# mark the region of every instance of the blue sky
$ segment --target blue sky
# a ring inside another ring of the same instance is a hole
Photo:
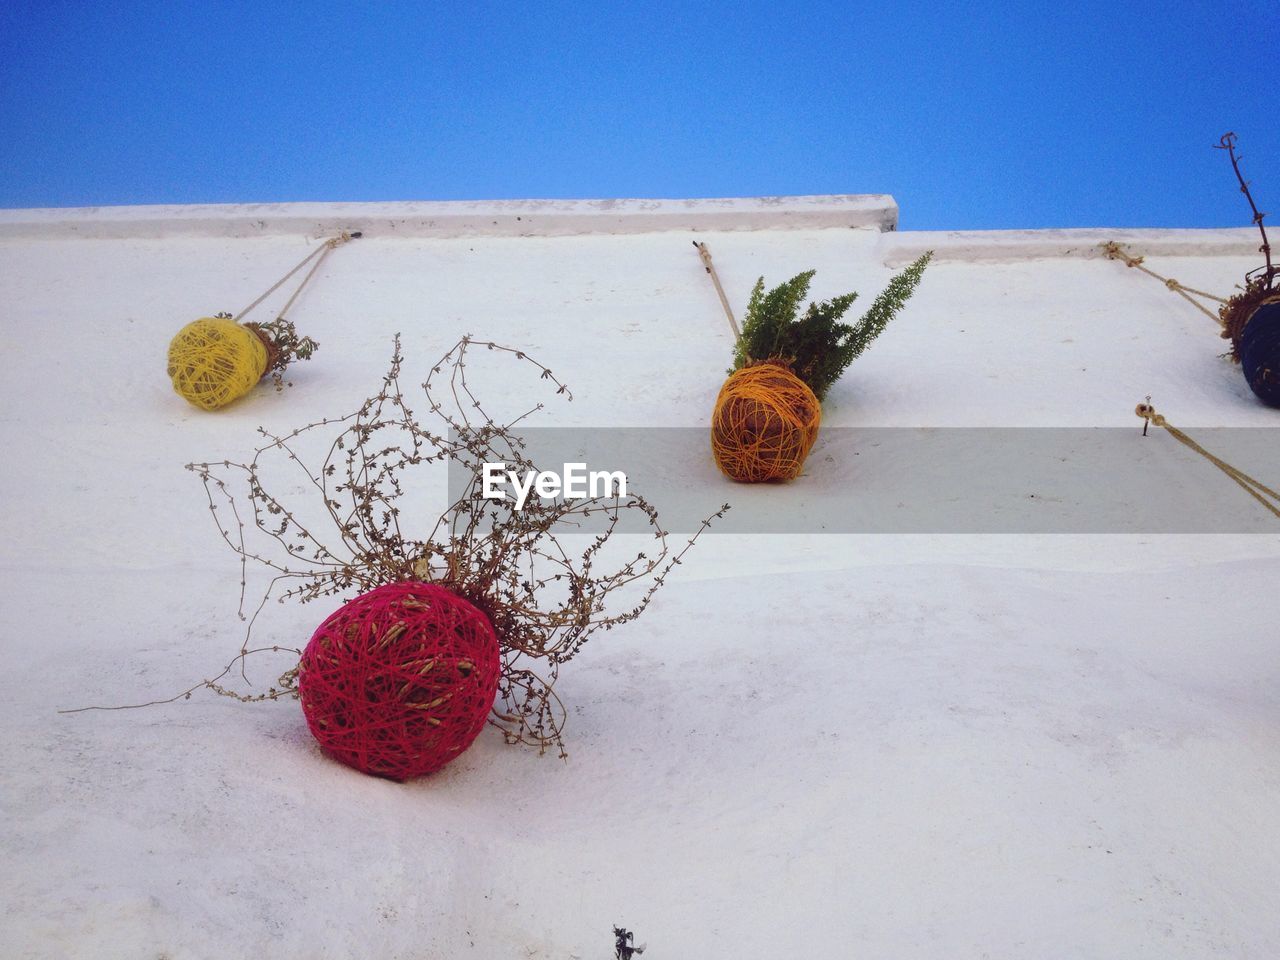
[[[1237,132],[1261,208],[1280,210],[1280,124],[1276,120],[1280,3],[1274,0],[1143,5],[1122,2],[938,4],[919,3],[542,3],[188,2],[5,0],[0,6],[0,207],[197,202],[588,197],[683,197],[884,192],[897,197],[903,229],[1099,226],[1239,226],[1249,221],[1224,154],[1211,148],[1225,130]]]

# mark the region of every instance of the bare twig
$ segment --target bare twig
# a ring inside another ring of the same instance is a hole
[[[1271,250],[1263,222],[1267,214],[1259,210],[1252,196],[1249,183],[1244,179],[1239,162],[1242,158],[1235,153],[1237,138],[1233,132],[1229,132],[1220,137],[1220,143],[1214,148],[1227,150],[1242,193],[1246,196],[1252,213],[1252,221],[1259,229],[1262,241],[1260,249],[1265,258],[1265,266],[1249,272],[1246,276],[1246,284],[1253,280],[1256,274],[1262,273],[1262,282],[1267,289],[1271,288],[1274,278],[1280,269],[1272,264]]]
[[[237,664],[242,665],[248,656],[258,653],[288,651],[300,656],[301,650],[276,645],[254,649],[243,649],[215,677],[203,681],[172,697],[136,704],[109,706],[92,706],[59,710],[58,714],[72,714],[91,711],[107,711],[137,709],[166,704],[189,699],[195,691],[207,688],[220,695],[246,702],[258,702],[296,696],[297,666],[283,673],[277,681],[278,686],[272,686],[267,693],[250,695],[240,694],[223,686],[218,682],[233,670]]]
[[[531,498],[518,510],[512,501],[483,498],[483,464],[500,462],[520,471],[538,471],[512,427],[543,406],[539,404],[507,422],[494,422],[466,380],[468,361],[475,348],[506,354],[530,366],[562,396],[573,399],[566,385],[524,352],[465,335],[433,366],[423,386],[437,433],[413,416],[400,385],[401,356],[399,338],[379,390],[350,415],[315,421],[281,436],[260,429],[263,442],[247,462],[220,461],[187,464],[202,479],[215,525],[241,562],[240,617],[248,621],[242,651],[220,675],[161,703],[182,699],[201,688],[246,700],[273,699],[293,691],[284,681],[269,694],[239,695],[220,687],[219,680],[251,654],[250,639],[257,616],[271,597],[301,601],[362,593],[389,582],[423,580],[439,583],[475,604],[489,616],[501,643],[502,671],[492,721],[510,741],[563,749],[562,734],[568,712],[553,689],[561,669],[597,631],[613,629],[638,617],[707,526],[729,508],[725,504],[677,551],[669,543],[653,506],[637,494],[576,500]],[[460,494],[428,525],[425,539],[407,537],[401,525],[401,500],[406,496],[405,471],[434,464],[453,464],[466,478]],[[606,557],[606,547],[628,511],[643,517],[654,540],[649,549]],[[263,566],[273,574],[252,614],[246,611],[248,567]],[[311,460],[314,435],[333,426],[339,432],[319,445],[322,461]],[[292,503],[299,490],[315,495],[311,503]]]

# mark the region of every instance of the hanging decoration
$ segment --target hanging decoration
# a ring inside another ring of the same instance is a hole
[[[554,690],[560,669],[594,636],[636,619],[703,531],[729,508],[725,504],[678,549],[670,545],[653,506],[633,489],[622,495],[515,499],[485,496],[485,464],[502,464],[521,475],[539,473],[514,426],[543,405],[539,402],[512,419],[493,419],[467,381],[475,351],[502,353],[535,368],[539,377],[571,401],[567,386],[521,351],[466,336],[434,365],[424,384],[429,419],[416,419],[401,389],[399,337],[382,386],[350,415],[318,420],[281,435],[259,430],[264,440],[247,462],[220,461],[187,465],[202,480],[218,531],[241,559],[240,616],[249,622],[242,648],[220,674],[158,704],[189,697],[200,688],[248,702],[299,697],[310,729],[327,754],[361,771],[399,781],[431,772],[463,753],[487,720],[509,741],[564,751],[562,736],[568,713]],[[251,644],[255,621],[269,600],[325,601],[351,597],[320,624],[305,649]],[[245,694],[227,681],[253,655],[292,652],[297,659],[267,691]],[[413,535],[422,502],[409,480],[434,466],[449,470],[451,503]],[[251,565],[269,570],[268,584],[256,604],[246,602]],[[648,537],[639,551],[633,535],[616,542],[614,532],[634,533],[638,525]]]
[[[409,581],[382,585],[349,601],[321,624],[302,653],[297,676],[297,690],[310,731],[328,754],[361,771],[399,781],[434,772],[464,751],[481,732],[493,705],[500,672],[500,644],[488,617],[472,603],[438,585]]]
[[[176,392],[190,403],[208,411],[221,408],[248,394],[262,379],[272,377],[278,391],[286,384],[281,373],[294,361],[310,359],[319,345],[310,337],[299,337],[293,323],[284,317],[331,251],[362,234],[345,232],[328,239],[252,303],[237,314],[221,313],[193,321],[180,330],[169,345],[167,371]],[[273,321],[263,323],[243,322],[243,318],[309,263],[311,267]]]
[[[1227,151],[1236,177],[1251,209],[1253,222],[1260,232],[1264,265],[1246,273],[1243,286],[1233,295],[1225,298],[1187,286],[1174,279],[1165,277],[1144,265],[1144,257],[1131,254],[1113,240],[1101,245],[1106,258],[1120,261],[1158,280],[1219,324],[1221,337],[1232,342],[1228,357],[1240,365],[1246,381],[1255,395],[1269,406],[1280,407],[1280,286],[1277,282],[1280,266],[1273,264],[1271,250],[1264,224],[1265,213],[1259,211],[1240,168],[1240,158],[1236,153],[1237,138],[1234,133],[1223,134],[1216,148]],[[1205,306],[1205,301],[1217,304],[1216,312]]]
[[[715,270],[707,244],[694,241],[707,272],[712,279],[735,337],[734,365],[716,400],[711,423],[712,453],[723,474],[738,482],[788,481],[798,477],[818,434],[821,418],[821,404],[829,388],[882,331],[913,294],[933,253],[927,252],[894,277],[857,324],[840,321],[857,296],[854,292],[810,305],[803,315],[797,315],[815,272],[806,271],[766,293],[762,276],[752,291],[744,322],[740,330]]]

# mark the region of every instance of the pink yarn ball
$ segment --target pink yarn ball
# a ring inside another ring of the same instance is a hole
[[[498,638],[487,616],[473,604],[439,585],[411,582],[383,585],[348,602],[320,625],[302,654],[297,688],[310,731],[328,754],[362,772],[401,781],[436,771],[466,750],[482,730],[493,705],[501,669]]]

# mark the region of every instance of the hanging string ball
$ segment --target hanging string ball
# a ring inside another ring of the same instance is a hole
[[[493,705],[500,672],[499,641],[487,616],[473,604],[439,585],[411,582],[383,585],[348,602],[320,625],[302,654],[297,689],[310,730],[327,754],[362,772],[401,781],[436,771],[466,750],[482,730]]]
[[[222,407],[249,393],[267,371],[269,362],[268,348],[262,337],[253,330],[229,318],[213,318],[205,317],[192,322],[180,330],[169,345],[167,371],[176,392],[190,403],[209,411]]]
[[[1280,407],[1280,295],[1275,298],[1261,304],[1244,323],[1243,328],[1235,342],[1235,349],[1245,377],[1256,396],[1265,403],[1274,407]]]
[[[712,419],[712,445],[714,458],[721,471],[733,480],[743,482],[788,481],[798,476],[816,439],[821,419],[821,405],[811,389],[781,363],[766,361],[745,367],[732,374],[724,384],[717,398]]]

